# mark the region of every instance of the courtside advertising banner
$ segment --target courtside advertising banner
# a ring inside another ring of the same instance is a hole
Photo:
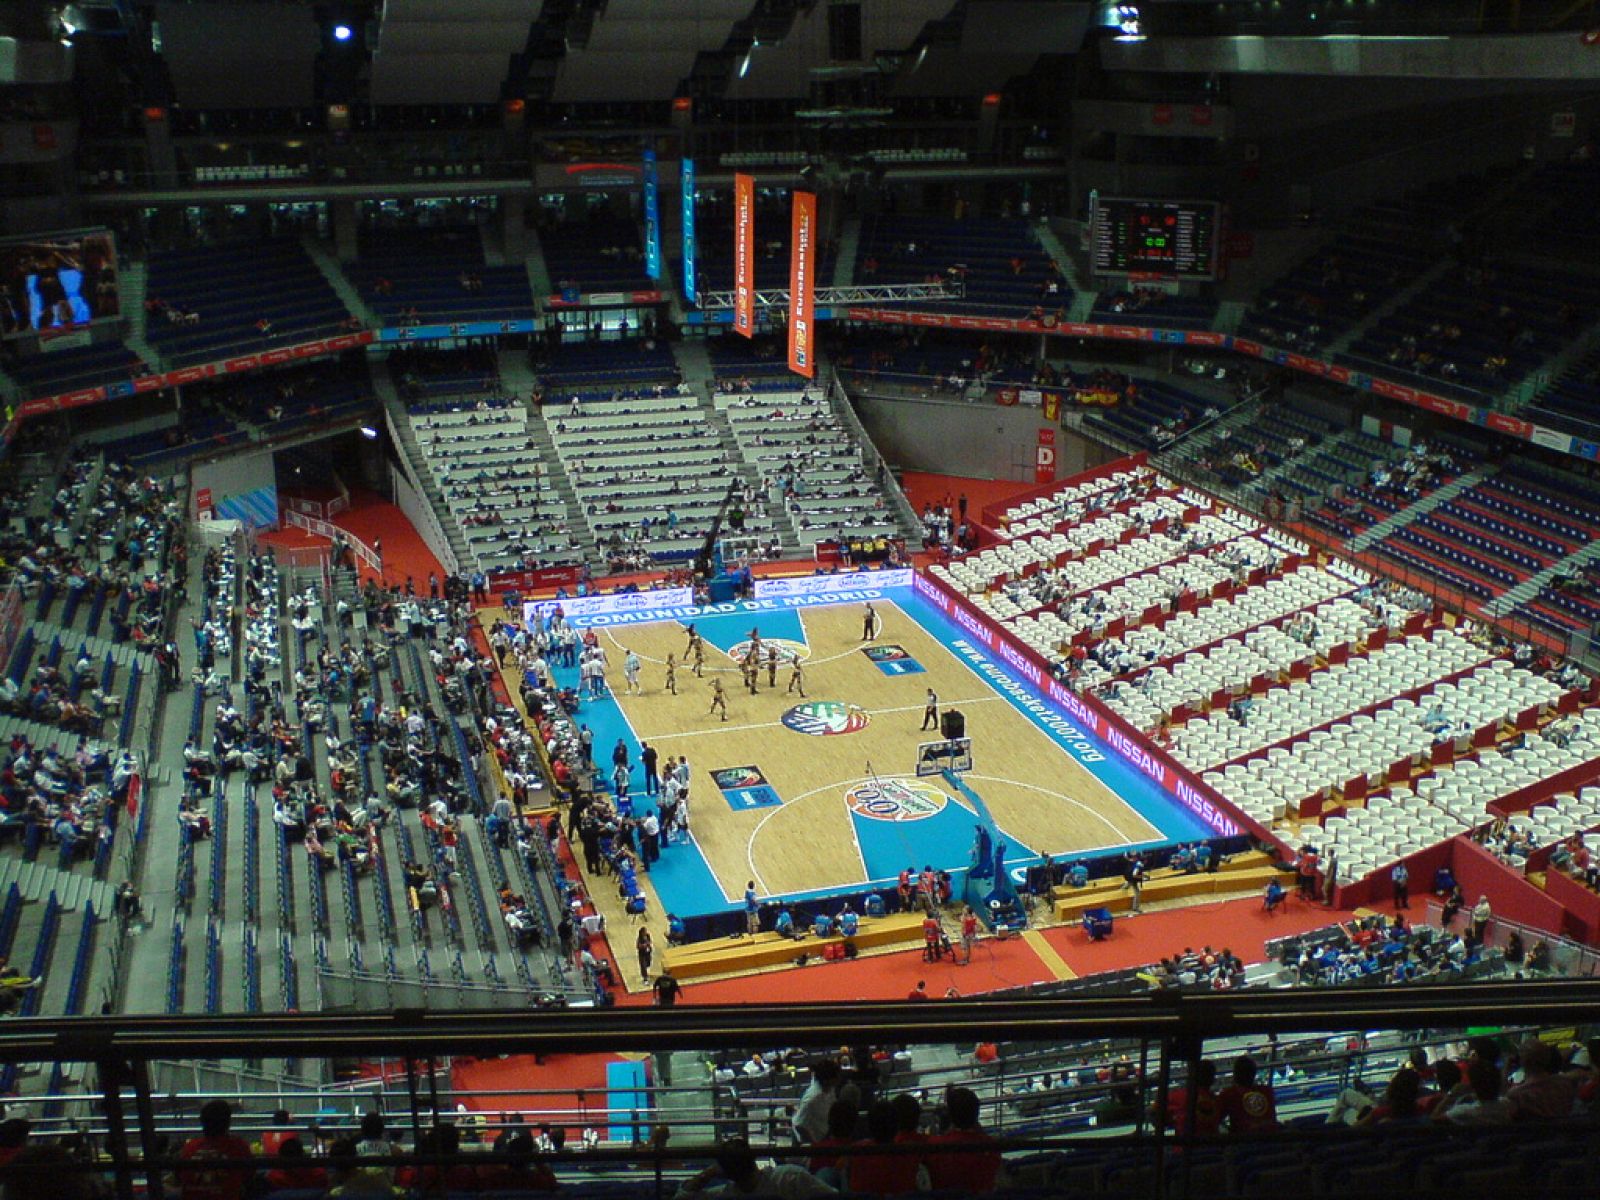
[[[793,195],[791,241],[790,301],[788,336],[788,365],[792,371],[809,379],[814,377],[814,294],[815,248],[817,207],[815,193],[796,191]]]
[[[697,253],[695,223],[696,208],[695,199],[695,167],[692,159],[684,158],[681,165],[682,284],[685,297],[690,304],[698,304],[697,272]]]
[[[662,263],[659,200],[659,186],[656,156],[654,150],[646,149],[644,153],[643,189],[645,224],[645,255],[647,275],[654,280],[660,279],[662,272]]]
[[[880,592],[912,585],[914,572],[908,569],[891,569],[783,578],[758,577],[755,581],[755,596],[757,600],[831,596],[849,599],[864,591]]]
[[[735,264],[734,331],[746,337],[754,337],[753,253],[754,244],[754,177],[746,174],[735,174],[735,239],[734,256]]]
[[[693,590],[685,587],[636,592],[524,602],[524,618],[529,624],[549,616],[559,608],[566,618],[576,621],[610,617],[618,615],[686,607],[693,604]]]

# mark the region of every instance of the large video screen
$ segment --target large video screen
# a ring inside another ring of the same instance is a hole
[[[65,329],[120,315],[115,241],[109,229],[92,229],[0,241],[0,333],[45,332]]]
[[[1216,277],[1217,205],[1213,202],[1174,201],[1099,197],[1095,205],[1091,244],[1093,273],[1100,275],[1151,275],[1186,280],[1208,280]]]

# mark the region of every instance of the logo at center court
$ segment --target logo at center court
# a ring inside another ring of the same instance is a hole
[[[812,701],[794,707],[785,712],[781,719],[783,725],[795,731],[809,735],[826,736],[854,733],[866,728],[869,723],[869,716],[859,707],[836,701]]]
[[[795,655],[804,660],[809,658],[811,653],[809,646],[802,642],[779,638],[762,638],[761,643],[761,661],[764,665],[767,660],[767,647],[773,646],[777,647],[780,663],[787,664]],[[742,663],[752,647],[749,639],[738,642],[727,650],[728,658],[738,663]]]
[[[918,781],[885,780],[887,781],[858,784],[846,792],[845,801],[850,811],[864,818],[895,823],[920,820],[934,816],[943,811],[949,801],[948,795],[930,784]]]

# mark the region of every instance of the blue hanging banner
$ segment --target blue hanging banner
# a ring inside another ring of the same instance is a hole
[[[690,304],[698,304],[697,271],[697,250],[695,228],[695,169],[693,159],[684,158],[681,164],[682,242],[682,284],[684,295]]]
[[[645,222],[645,257],[647,274],[653,281],[661,278],[662,270],[657,165],[655,151],[647,149],[644,153],[644,173],[643,177]]]

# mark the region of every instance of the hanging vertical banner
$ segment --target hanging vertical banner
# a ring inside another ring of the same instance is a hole
[[[747,337],[754,337],[753,250],[754,226],[754,177],[746,174],[735,174],[735,237],[734,258],[735,262],[734,331]]]
[[[655,150],[646,149],[643,158],[644,162],[643,181],[645,228],[645,262],[647,275],[653,280],[661,279],[662,271],[658,177]]]
[[[1054,482],[1057,471],[1057,453],[1056,430],[1051,427],[1040,427],[1037,432],[1035,471],[1035,483],[1040,484]]]
[[[810,379],[815,375],[813,339],[813,310],[817,205],[815,193],[795,191],[793,195],[791,238],[791,260],[788,353],[790,370]]]
[[[680,176],[681,180],[682,280],[683,293],[690,304],[697,304],[697,252],[695,226],[696,207],[695,200],[695,169],[693,160],[686,158],[681,161]]]

